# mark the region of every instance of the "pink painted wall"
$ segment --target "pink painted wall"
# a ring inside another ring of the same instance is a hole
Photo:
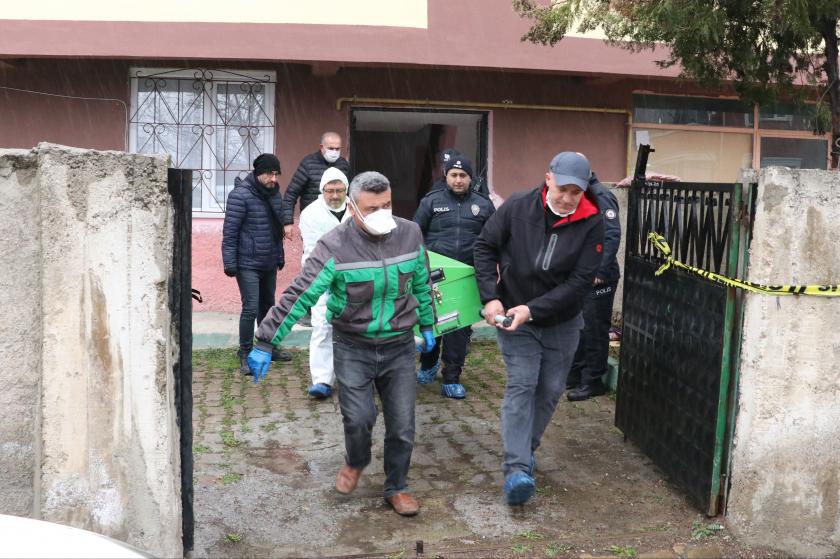
[[[16,60],[11,67],[0,65],[0,85],[85,97],[108,97],[129,101],[129,67],[221,67],[277,71],[276,120],[276,150],[282,162],[281,188],[285,190],[301,157],[317,149],[321,133],[329,129],[341,132],[347,145],[349,105],[336,110],[336,100],[344,96],[451,101],[452,108],[469,108],[469,102],[503,102],[631,109],[633,90],[695,94],[704,92],[688,83],[663,80],[496,71],[468,68],[388,67],[341,67],[332,75],[314,75],[309,65],[271,62],[231,63],[216,60],[198,62],[90,60]],[[493,109],[490,115],[490,187],[502,197],[538,184],[553,153],[567,149],[581,151],[589,156],[602,181],[616,181],[626,176],[627,133],[625,115],[525,110]],[[80,147],[124,150],[125,113],[120,103],[64,99],[0,90],[0,147],[29,148],[44,140]],[[193,286],[201,291],[206,302],[194,305],[197,311],[239,312],[239,296],[235,281],[223,275],[220,250],[222,218],[193,220]],[[299,270],[300,240],[286,242],[287,266],[278,277],[278,290],[286,287]]]
[[[221,253],[221,244],[223,219],[209,218],[195,218],[192,224],[192,287],[202,293],[203,303],[193,302],[193,310],[197,312],[209,311],[224,312],[240,312],[240,298],[235,278],[229,278],[223,272]],[[292,241],[287,241],[284,245],[286,257],[286,266],[278,275],[278,282],[277,298],[300,271],[301,245],[299,238]]]

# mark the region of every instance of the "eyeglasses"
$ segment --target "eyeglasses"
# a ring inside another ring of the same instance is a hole
[[[341,188],[343,189],[326,189],[323,191],[325,195],[341,195],[346,193],[346,188]]]

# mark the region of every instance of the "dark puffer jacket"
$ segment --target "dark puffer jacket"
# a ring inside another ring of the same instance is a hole
[[[258,189],[263,189],[252,172],[244,180],[236,179],[234,188],[228,198],[223,228],[222,255],[225,270],[251,269],[258,270],[267,270],[284,267],[284,254],[282,238],[282,199],[279,193],[279,187],[273,188],[268,198],[272,210],[277,220],[278,233],[281,237],[276,238],[265,203],[258,193]]]
[[[284,224],[292,224],[294,220],[294,211],[296,203],[300,198],[300,211],[317,199],[320,194],[320,179],[328,167],[335,167],[343,172],[349,180],[351,179],[349,162],[341,156],[333,165],[326,161],[319,150],[304,157],[301,161],[285,193],[283,201],[284,209]]]
[[[495,211],[495,207],[489,199],[469,189],[463,196],[456,195],[448,186],[429,192],[421,201],[413,219],[421,228],[428,249],[470,265],[474,262],[473,251],[474,244],[484,225]]]

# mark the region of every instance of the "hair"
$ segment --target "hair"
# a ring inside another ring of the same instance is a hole
[[[338,133],[334,131],[327,131],[322,134],[320,141],[320,144],[323,145],[326,139],[333,136],[339,138],[339,140],[341,139],[341,135]]]
[[[354,201],[359,192],[364,192],[379,193],[384,192],[390,189],[390,181],[382,174],[375,171],[366,171],[355,176],[350,184],[349,195]]]

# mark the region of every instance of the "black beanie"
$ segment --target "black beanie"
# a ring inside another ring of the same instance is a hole
[[[446,161],[444,168],[447,175],[450,169],[456,168],[465,171],[472,179],[473,175],[473,171],[471,161],[461,154],[456,154],[451,157],[447,163]]]
[[[268,153],[263,153],[256,158],[253,162],[255,176],[258,176],[265,173],[275,171],[280,174],[281,168],[279,159],[274,154]]]

